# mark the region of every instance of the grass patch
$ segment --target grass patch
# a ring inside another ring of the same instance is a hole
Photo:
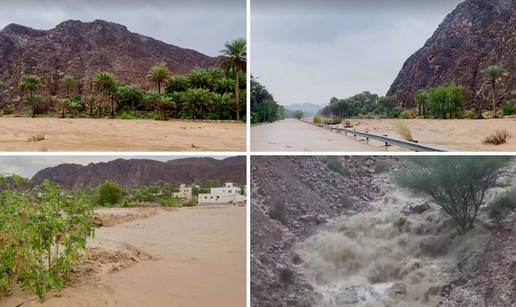
[[[414,139],[411,133],[411,131],[409,127],[407,125],[400,121],[399,120],[396,124],[395,128],[398,133],[404,140],[414,142]]]
[[[508,139],[512,137],[511,136],[510,134],[507,130],[503,129],[501,130],[497,129],[494,133],[490,135],[483,140],[482,139],[482,144],[499,145],[507,143]]]

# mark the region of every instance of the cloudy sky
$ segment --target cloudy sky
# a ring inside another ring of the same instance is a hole
[[[168,43],[199,51],[215,57],[223,47],[225,42],[246,36],[246,0],[109,0],[0,0],[0,29],[12,22],[39,29],[51,29],[64,20],[75,19],[86,21],[92,21],[96,19],[101,19],[122,24],[128,27],[130,31],[153,37]]]
[[[405,61],[409,56],[423,46],[445,17],[449,13],[462,1],[458,0],[322,0],[318,1],[300,0],[261,0],[252,2],[251,34],[252,40],[252,74],[272,92],[279,103],[284,105],[307,102],[325,105],[333,96],[344,98],[366,90],[385,95]]]
[[[105,162],[114,160],[119,158],[130,159],[148,159],[162,161],[167,161],[175,159],[193,157],[200,157],[198,156],[175,156],[157,155],[135,156],[126,155],[122,156],[0,156],[0,174],[17,174],[26,178],[30,178],[41,169],[54,166],[65,163],[72,163],[84,165],[91,163]],[[222,159],[227,158],[227,156],[212,156],[216,159]]]

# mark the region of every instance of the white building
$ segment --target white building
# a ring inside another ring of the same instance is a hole
[[[242,195],[240,187],[234,186],[234,184],[229,182],[230,183],[226,183],[224,187],[211,188],[209,194],[198,194],[198,204],[215,204],[244,203],[246,199],[245,195]]]
[[[192,187],[188,186],[184,185],[186,184],[181,184],[179,188],[179,192],[176,192],[172,193],[173,198],[174,197],[188,199],[192,199]]]

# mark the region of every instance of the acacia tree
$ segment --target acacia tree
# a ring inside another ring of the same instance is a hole
[[[99,72],[96,76],[94,83],[95,89],[100,92],[101,98],[98,110],[98,115],[100,118],[101,109],[104,103],[104,99],[107,95],[111,97],[111,116],[114,117],[114,94],[116,87],[117,81],[116,83],[116,78],[114,74],[109,72]]]
[[[496,84],[499,82],[505,71],[504,68],[498,65],[492,65],[481,71],[485,76],[489,78],[489,81],[491,85],[491,95],[493,110],[493,115],[496,119],[497,115],[497,111],[496,92]]]
[[[245,74],[246,70],[246,59],[247,55],[246,48],[246,40],[241,38],[227,43],[225,45],[225,49],[221,50],[221,54],[220,58],[219,65],[226,73],[231,72],[235,73],[235,96],[236,118],[238,122],[240,119],[240,87],[239,82],[241,74]]]
[[[22,91],[28,91],[29,93],[28,103],[31,105],[32,115],[33,119],[35,116],[35,106],[36,98],[34,95],[41,87],[42,86],[42,82],[40,77],[35,75],[27,75],[23,77],[21,82],[19,86]]]
[[[68,74],[63,77],[63,79],[65,87],[65,99],[69,101],[70,99],[69,94],[71,93],[70,92],[76,84],[76,80],[74,76]],[[65,107],[66,103],[63,103],[62,110],[62,118],[66,117],[65,116]]]
[[[428,156],[411,158],[415,163],[412,170],[397,176],[396,180],[397,184],[414,192],[428,196],[449,215],[450,215],[459,227],[459,231],[462,235],[473,228],[479,209],[484,203],[486,191],[496,185],[496,181],[503,174],[503,168],[513,158],[500,156]]]
[[[158,107],[160,115],[160,119],[166,119],[166,113],[162,104],[161,99],[161,91],[162,87],[170,78],[170,73],[167,67],[162,64],[158,64],[151,68],[148,74],[147,79],[152,83],[156,85],[158,92]]]

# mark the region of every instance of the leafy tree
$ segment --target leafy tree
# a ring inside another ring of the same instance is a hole
[[[135,110],[142,105],[143,99],[143,93],[139,86],[131,84],[132,85],[124,85],[118,87],[115,94],[120,108],[130,108]]]
[[[432,198],[434,202],[450,215],[459,227],[459,231],[463,234],[473,228],[479,209],[484,203],[486,191],[496,185],[497,179],[501,176],[503,169],[511,159],[511,157],[493,156],[428,156],[411,158],[415,163],[412,170],[398,176],[396,180],[399,185]]]
[[[395,116],[397,112],[395,112],[396,107],[399,107],[399,103],[395,97],[389,96],[385,96],[387,97],[381,97],[378,99],[377,112],[383,114],[387,117],[397,117]]]
[[[292,115],[294,118],[299,120],[303,118],[304,117],[304,113],[301,111],[294,111],[292,114]]]
[[[459,115],[463,110],[465,98],[466,97],[464,87],[455,83],[451,83],[451,84],[430,89],[427,92],[427,98],[430,109],[434,117],[447,118],[447,117],[452,118]]]
[[[35,116],[35,106],[37,99],[34,94],[41,88],[42,84],[41,78],[39,76],[33,75],[27,75],[23,77],[21,82],[19,86],[22,91],[28,91],[29,93],[29,98],[28,102],[31,106],[32,114],[33,119]]]
[[[112,205],[114,205],[120,202],[123,196],[123,193],[121,187],[117,184],[113,182],[109,181],[107,181],[99,187],[98,203],[102,206],[103,206],[107,204]]]
[[[155,84],[157,88],[158,92],[158,107],[160,115],[160,119],[166,119],[166,115],[163,107],[161,103],[161,90],[164,84],[168,81],[170,77],[170,73],[167,67],[163,64],[159,64],[152,67],[147,77],[150,82]]]
[[[222,69],[227,72],[231,72],[235,73],[235,96],[236,118],[238,122],[240,119],[240,75],[245,74],[247,61],[246,40],[244,39],[238,39],[231,42],[225,43],[225,48],[221,52],[220,60],[219,64]]]
[[[423,89],[419,90],[418,90],[416,94],[416,99],[415,99],[417,107],[418,107],[418,115],[422,115],[424,119],[425,117],[426,119],[427,104],[428,98],[428,94],[426,90],[421,90]]]
[[[189,84],[188,79],[182,76],[174,76],[169,79],[168,84],[166,90],[168,93],[177,92],[182,92],[187,90],[189,86]]]
[[[484,75],[488,78],[491,85],[491,96],[493,108],[493,115],[496,119],[497,115],[498,117],[497,112],[496,89],[496,85],[499,81],[503,75],[505,71],[504,68],[498,65],[492,65],[481,71]]]
[[[99,118],[101,114],[101,109],[103,106],[103,100],[106,96],[111,98],[111,116],[114,117],[114,94],[116,90],[117,85],[117,81],[115,75],[110,72],[99,72],[96,76],[94,83],[95,88],[100,92],[101,98],[98,111]]]

